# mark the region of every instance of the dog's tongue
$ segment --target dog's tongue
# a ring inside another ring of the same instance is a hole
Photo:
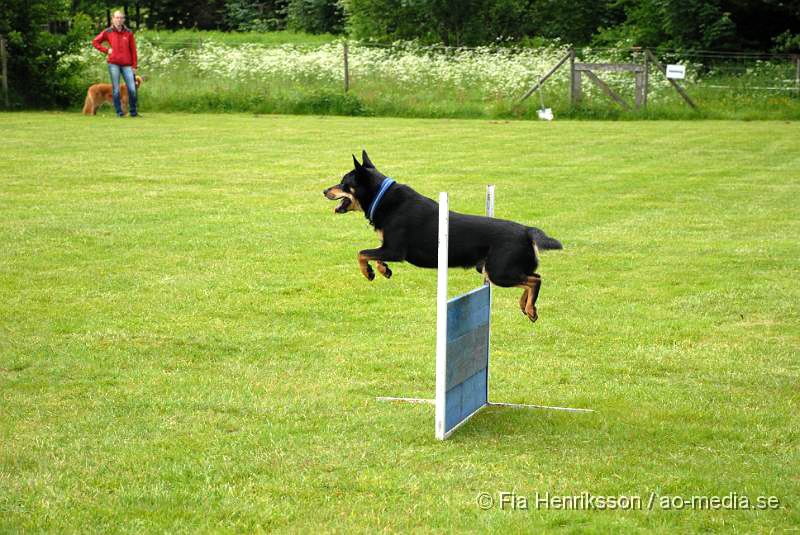
[[[346,197],[345,197],[341,199],[341,203],[335,208],[335,213],[346,213],[348,208],[351,203],[350,199]]]

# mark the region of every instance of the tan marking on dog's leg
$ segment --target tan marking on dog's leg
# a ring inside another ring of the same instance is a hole
[[[519,304],[521,312],[526,315],[526,308],[528,297],[529,288],[525,286],[523,286],[523,292],[519,300]]]
[[[520,304],[524,314],[526,314],[531,321],[534,322],[538,319],[538,315],[535,307],[532,302],[533,290],[529,286],[525,285],[518,285],[517,288],[523,288],[524,292],[520,300]]]
[[[384,277],[388,279],[392,276],[392,272],[388,265],[384,263],[384,262],[380,260],[376,260],[376,265],[378,269],[378,270]]]
[[[375,277],[374,271],[368,262],[369,258],[363,255],[359,254],[358,259],[359,267],[361,272],[368,280],[372,281]]]
[[[541,285],[541,276],[535,273],[530,278],[529,276],[527,282],[530,286],[528,298],[528,303],[526,306],[526,313],[533,323],[538,319],[537,311],[535,306],[538,299],[538,296]]]
[[[541,284],[541,278],[538,274],[534,273],[533,276],[529,276],[524,283],[518,286],[519,287],[524,289],[525,291],[523,295],[526,297],[525,301],[524,312],[532,322],[537,321],[538,315],[535,304],[538,298],[539,291]],[[522,304],[522,298],[519,303]]]

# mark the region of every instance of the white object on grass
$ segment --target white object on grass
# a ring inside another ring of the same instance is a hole
[[[538,113],[538,115],[539,119],[551,121],[553,120],[554,116],[551,108],[546,108],[542,109],[539,109],[537,113]]]

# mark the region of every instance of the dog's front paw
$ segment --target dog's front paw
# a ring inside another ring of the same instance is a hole
[[[535,306],[532,306],[530,310],[526,311],[526,315],[527,315],[531,322],[536,322],[538,318],[537,310]]]
[[[358,262],[359,268],[364,277],[371,281],[375,278],[374,271],[369,263],[369,259],[367,256],[360,253],[358,257]]]
[[[377,264],[378,271],[387,279],[391,277],[392,275],[392,271],[389,267],[388,265],[381,261],[378,261]]]

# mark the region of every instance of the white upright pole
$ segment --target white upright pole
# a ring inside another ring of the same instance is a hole
[[[436,353],[436,392],[435,407],[436,437],[441,440],[445,440],[445,409],[446,375],[447,318],[448,248],[448,232],[449,228],[448,197],[447,192],[441,192],[439,198],[438,255],[437,284],[437,330]]]
[[[486,216],[492,218],[494,217],[494,206],[495,194],[494,185],[487,185],[486,198]],[[484,270],[484,283],[489,285],[489,280]]]
[[[491,339],[491,313],[492,297],[493,299],[491,284],[489,281],[488,276],[484,275],[485,279],[485,284],[489,286],[489,307],[490,311],[489,316],[489,327],[488,342],[489,348],[487,356],[486,401],[489,402],[490,377]],[[487,217],[494,217],[495,189],[494,185],[487,185],[486,200],[486,213]]]

